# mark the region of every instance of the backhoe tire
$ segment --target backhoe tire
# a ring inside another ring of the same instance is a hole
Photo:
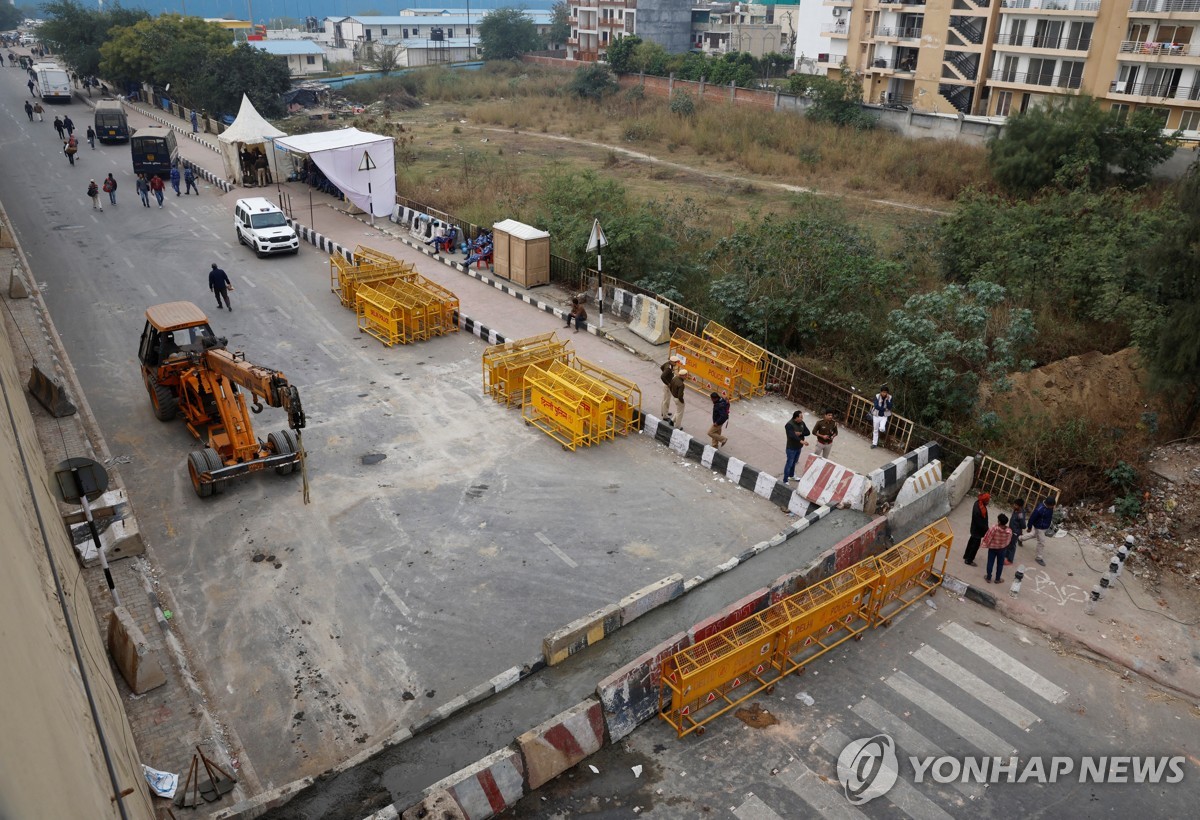
[[[170,421],[176,418],[178,410],[178,400],[174,393],[169,389],[159,384],[156,377],[146,372],[144,379],[145,385],[151,401],[155,417],[161,421]]]
[[[214,489],[214,483],[201,481],[201,475],[209,470],[204,451],[194,451],[188,455],[188,469],[193,488],[198,497],[203,499],[212,496]]]
[[[211,448],[206,448],[202,452],[207,464],[207,468],[209,471],[221,469],[225,465],[217,452]],[[219,494],[223,493],[225,486],[225,482],[213,482],[211,486],[213,494]]]
[[[293,434],[288,429],[268,434],[268,443],[274,454],[295,454],[298,450]],[[293,472],[296,463],[292,462],[275,467],[276,473],[281,476],[286,476]]]

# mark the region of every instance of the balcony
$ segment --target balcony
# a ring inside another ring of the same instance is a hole
[[[1197,55],[1197,49],[1188,44],[1145,41],[1121,41],[1119,48],[1119,52],[1124,55],[1161,58],[1188,57]]]
[[[926,5],[926,0],[878,0],[878,4],[881,8],[894,7],[904,7],[905,10],[910,11],[914,10],[914,6],[922,8]]]
[[[1200,0],[1132,0],[1130,7],[1131,12],[1139,14],[1172,14],[1176,13],[1200,15]]]
[[[875,29],[874,36],[878,38],[907,39],[920,39],[922,35],[922,27],[906,27],[880,26]]]
[[[1113,81],[1110,86],[1110,95],[1124,95],[1143,98],[1145,102],[1164,100],[1180,103],[1200,102],[1200,85],[1172,87],[1170,83],[1161,82],[1134,83],[1130,84],[1120,81]]]
[[[603,18],[599,20],[598,27],[602,29],[624,29],[626,21],[614,18]]]
[[[902,57],[889,60],[879,58],[874,60],[867,70],[872,73],[879,74],[902,74],[906,75],[914,73],[916,68],[916,61],[915,57]]]
[[[1081,77],[1058,77],[1053,74],[1041,73],[1011,72],[1002,70],[992,71],[990,78],[992,82],[1010,83],[1068,90],[1076,90],[1080,87]]]
[[[822,23],[820,29],[821,36],[835,38],[848,38],[849,28],[847,21],[842,18],[833,18]]]
[[[579,39],[576,37],[568,37],[566,41],[566,45],[570,47],[577,47],[579,44]]]
[[[1042,12],[1064,12],[1085,13],[1092,15],[1098,12],[1101,4],[1100,0],[1001,0],[1001,5],[1003,9],[1026,10],[1032,10]],[[1182,1],[1191,2],[1194,0],[1179,0]],[[1158,0],[1163,3],[1168,0]],[[1136,3],[1140,0],[1132,0]]]
[[[1090,49],[1091,39],[1066,36],[1055,39],[1037,35],[1030,35],[1020,36],[1004,33],[996,37],[995,45],[1028,48],[1086,52]]]

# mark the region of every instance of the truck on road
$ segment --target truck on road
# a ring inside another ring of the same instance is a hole
[[[69,103],[72,97],[72,86],[69,74],[66,70],[53,63],[39,63],[34,65],[34,69],[37,79],[36,84],[38,96],[45,102],[65,102]]]

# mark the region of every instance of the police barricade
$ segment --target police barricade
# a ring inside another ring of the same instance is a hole
[[[706,394],[716,391],[732,401],[741,397],[736,388],[739,375],[740,362],[736,355],[724,347],[678,328],[671,337],[669,351],[672,356],[677,356],[688,373],[685,379],[688,386]]]
[[[389,258],[381,259],[379,252],[365,253],[371,250],[361,246],[355,249],[355,261],[351,262],[340,255],[330,255],[331,277],[331,291],[336,294],[344,307],[356,309],[355,294],[359,286],[392,282],[405,275],[413,273],[414,269],[412,264]]]
[[[562,361],[554,361],[546,368],[547,372],[574,388],[588,400],[585,409],[590,412],[590,421],[587,427],[585,443],[589,445],[615,437],[615,400],[606,384]]]
[[[879,570],[873,599],[872,625],[890,626],[894,616],[926,595],[934,595],[942,582],[953,537],[948,520],[944,518],[929,525],[875,558]],[[944,549],[939,566],[938,551]]]
[[[730,350],[738,357],[742,365],[739,372],[741,381],[735,385],[736,391],[748,397],[765,395],[766,379],[769,354],[765,349],[736,334],[715,322],[709,321],[703,332],[703,337]]]
[[[485,350],[483,356],[483,387],[485,392],[504,405],[523,404],[526,391],[524,380],[525,371],[531,366],[548,367],[551,361],[569,361],[573,354],[569,341],[559,341],[554,333],[550,333],[491,346]]]
[[[430,337],[430,313],[437,314],[434,296],[421,289],[398,281],[390,283],[379,283],[372,285],[361,285],[356,289],[355,306],[360,330],[379,339],[389,346],[425,340]]]
[[[585,359],[575,358],[572,363],[573,367],[607,386],[609,394],[615,400],[614,417],[614,430],[617,435],[627,435],[634,427],[637,415],[641,408],[641,388],[634,382],[611,372]]]
[[[775,682],[794,672],[803,672],[806,664],[851,638],[859,638],[870,626],[870,605],[872,586],[878,576],[870,559],[853,566],[799,592],[721,632],[683,650],[664,662],[659,714],[683,736],[694,731],[703,732],[703,725],[761,691],[772,692]]]
[[[398,277],[404,281],[428,291],[438,300],[438,312],[430,317],[432,323],[431,330],[431,335],[442,335],[459,331],[458,316],[460,305],[457,295],[448,289],[429,280],[414,270]]]
[[[523,373],[525,389],[522,406],[522,415],[526,423],[537,427],[561,444],[566,449],[573,451],[580,446],[587,446],[599,440],[596,429],[597,411],[593,404],[594,398],[559,375],[551,373],[534,364]]]
[[[412,306],[409,316],[411,323],[409,334],[413,340],[426,340],[436,335],[440,335],[443,315],[440,299],[428,290],[413,284],[401,277],[390,282],[384,283],[379,286],[382,291],[405,304]]]

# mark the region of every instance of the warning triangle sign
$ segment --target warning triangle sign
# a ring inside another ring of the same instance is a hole
[[[358,168],[359,171],[367,171],[376,169],[376,165],[369,155],[368,151],[364,151],[362,159],[360,161]]]
[[[716,699],[716,697],[715,693],[710,692],[706,698],[706,703],[709,703]]]

